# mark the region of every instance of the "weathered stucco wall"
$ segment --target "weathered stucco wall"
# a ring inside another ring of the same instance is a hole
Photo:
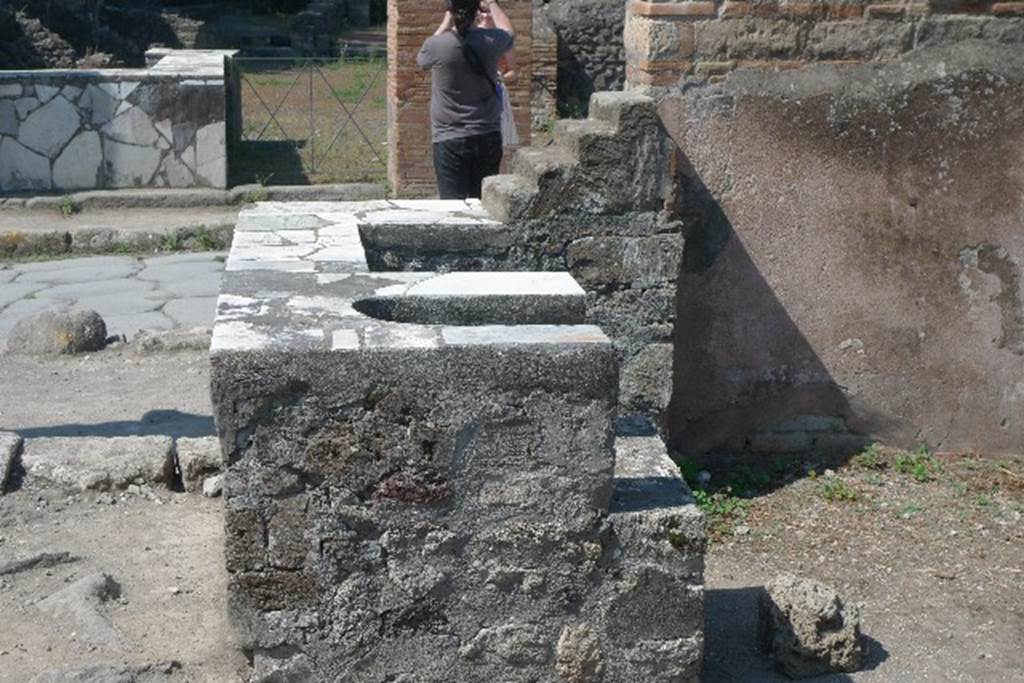
[[[1024,442],[1024,297],[1024,52],[991,40],[916,51],[894,65],[822,66],[780,73],[739,69],[716,85],[692,86],[661,101],[662,119],[682,151],[683,211],[687,237],[678,287],[673,396],[668,421],[670,444],[683,453],[851,450],[870,438],[906,445],[922,440],[937,448],[1018,451]]]
[[[227,60],[231,53],[219,51],[169,51],[148,69],[0,71],[0,192],[55,191],[134,187],[227,187],[227,145],[238,107],[227,100],[235,93]]]

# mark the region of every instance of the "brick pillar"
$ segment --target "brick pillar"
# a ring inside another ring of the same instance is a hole
[[[436,183],[433,170],[430,131],[429,106],[431,84],[429,72],[420,71],[416,63],[416,57],[424,40],[432,34],[442,19],[444,11],[444,3],[419,0],[388,0],[388,82],[387,86],[389,138],[388,177],[395,195],[405,197],[436,195]],[[516,50],[519,80],[510,90],[521,145],[529,145],[531,124],[532,38],[532,0],[503,0],[500,4],[509,16],[516,32]]]

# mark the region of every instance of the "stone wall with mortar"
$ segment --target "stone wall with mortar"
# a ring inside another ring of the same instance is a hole
[[[698,680],[703,643],[704,519],[659,438],[615,438],[617,366],[610,340],[595,326],[583,324],[584,290],[566,273],[455,273],[395,272],[374,258],[390,251],[443,254],[450,243],[480,252],[508,249],[509,228],[488,218],[477,203],[424,201],[260,205],[242,212],[226,267],[211,348],[213,404],[228,470],[224,487],[230,618],[254,666],[253,680],[444,682],[466,680],[594,681]]]
[[[586,114],[590,96],[595,92],[621,90],[625,84],[625,56],[623,34],[625,11],[623,0],[550,0],[544,3],[539,0],[536,5],[552,28],[557,40],[557,85],[558,103],[563,116],[577,116]]]
[[[387,90],[389,135],[388,178],[397,196],[434,196],[437,192],[433,166],[429,105],[431,88],[431,75],[417,67],[416,58],[424,40],[433,34],[443,18],[444,6],[441,2],[421,2],[414,0],[388,0],[388,77]],[[519,78],[516,84],[510,87],[510,95],[521,145],[529,145],[531,132],[532,82],[532,5],[530,0],[510,0],[501,4],[512,22],[516,34],[515,45]]]
[[[760,454],[793,451],[852,451],[874,438],[909,448],[921,441],[939,449],[1017,452],[1024,441],[1024,290],[1024,49],[991,39],[917,50],[890,64],[820,65],[782,73],[740,68],[716,84],[692,85],[661,100],[661,117],[681,151],[681,210],[686,238],[678,286],[673,397],[668,422],[671,446],[684,453]],[[1009,19],[963,19],[981,26],[1012,28]],[[864,19],[892,31],[905,24]]]
[[[815,62],[845,64],[892,61],[915,49],[973,39],[1024,46],[1024,2],[976,2],[969,0],[927,0],[919,2],[888,2],[884,0],[688,0],[681,2],[628,0],[625,33],[627,80],[631,87],[647,86],[672,87],[689,77],[716,80],[735,68],[778,70],[798,69]]]
[[[170,51],[147,69],[0,71],[0,192],[56,192],[86,189],[158,187],[227,187],[228,145],[239,107],[230,101],[237,93],[228,61],[232,52],[214,51]]]

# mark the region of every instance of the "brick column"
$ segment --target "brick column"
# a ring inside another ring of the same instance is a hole
[[[431,83],[430,72],[421,72],[416,63],[416,57],[423,41],[433,33],[443,17],[444,3],[418,0],[388,0],[388,81],[387,85],[389,140],[388,177],[395,195],[404,197],[436,195],[436,183],[433,170],[430,131],[429,106]],[[519,80],[510,90],[521,145],[529,145],[531,124],[530,118],[532,70],[532,0],[502,0],[501,5],[509,16],[516,32],[516,50]]]

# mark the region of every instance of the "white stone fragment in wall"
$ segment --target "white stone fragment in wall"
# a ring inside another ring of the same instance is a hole
[[[64,190],[93,188],[97,187],[98,172],[102,161],[102,149],[99,135],[94,131],[83,131],[76,136],[66,147],[54,163],[53,172],[53,183],[55,188]]]
[[[13,83],[11,84],[0,84],[0,97],[20,97],[23,91],[22,85],[18,83]]]
[[[153,146],[157,141],[158,135],[149,116],[140,107],[131,107],[126,111],[119,114],[105,125],[102,129],[104,135],[114,140],[134,145]]]
[[[21,144],[50,158],[54,158],[78,130],[80,125],[80,117],[76,107],[63,98],[56,98],[36,110],[23,121],[19,130],[18,140]]]
[[[114,116],[117,116],[127,111],[133,107],[132,103],[122,101],[118,106]]]
[[[358,350],[360,346],[358,334],[355,329],[342,329],[334,330],[332,334],[332,342],[331,349],[335,351],[342,350]]]
[[[109,139],[104,139],[103,143],[105,167],[108,182],[111,187],[143,187],[149,185],[160,165],[161,157],[161,151],[156,148],[125,144]]]
[[[35,98],[27,97],[15,100],[15,106],[19,119],[23,119],[40,106],[39,102]]]
[[[173,142],[173,125],[171,119],[164,119],[159,121],[155,121],[154,125],[158,133],[169,142]]]
[[[0,100],[0,135],[16,135],[19,127],[19,123],[15,107],[13,102],[9,100]]]
[[[60,88],[46,85],[35,85],[35,96],[43,103],[49,102],[51,100],[59,93]]]
[[[139,87],[140,82],[129,81],[118,83],[118,94],[121,99],[125,99],[134,92],[135,89]]]
[[[80,100],[79,104],[83,111],[88,111],[91,122],[95,125],[102,125],[109,121],[113,116],[118,104],[118,100],[96,84],[88,85]]]
[[[121,99],[119,93],[120,92],[119,83],[115,82],[103,82],[96,84],[96,86],[111,97],[117,99]]]
[[[51,186],[49,161],[44,157],[26,148],[10,137],[4,137],[0,143],[0,189],[7,191],[20,190],[49,190]]]
[[[196,168],[196,163],[194,146],[191,145],[183,150],[179,156],[179,160],[188,167],[194,175]]]
[[[79,87],[71,85],[66,85],[61,90],[61,95],[70,101],[76,100],[82,93],[83,89]]]
[[[196,173],[199,179],[204,181],[212,187],[225,187],[227,182],[226,146],[225,125],[223,121],[202,126],[196,133]]]
[[[191,170],[173,154],[168,154],[164,161],[164,168],[169,186],[173,188],[179,188],[192,187],[194,183],[194,176]]]

